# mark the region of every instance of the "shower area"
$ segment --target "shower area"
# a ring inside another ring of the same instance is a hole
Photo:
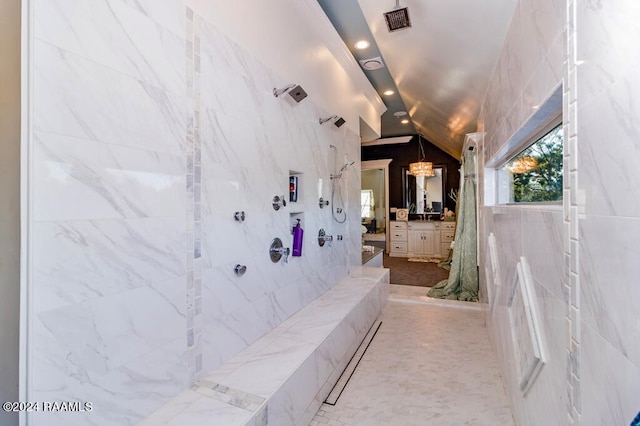
[[[27,188],[22,219],[30,231],[21,286],[23,350],[19,363],[28,374],[20,385],[21,395],[4,394],[7,400],[42,401],[93,401],[91,420],[73,412],[54,417],[29,412],[29,425],[135,424],[209,373],[213,372],[332,289],[361,272],[360,197],[360,142],[357,113],[347,108],[353,117],[320,124],[318,117],[329,115],[321,105],[340,105],[318,100],[326,91],[277,71],[217,27],[225,20],[209,1],[196,11],[179,2],[149,2],[136,6],[114,1],[79,9],[74,2],[61,2],[53,13],[44,2],[29,2],[31,13],[48,16],[46,26],[39,20],[28,22],[32,61],[24,71],[37,90],[25,88],[28,136],[12,147],[27,153],[25,179],[14,186]],[[292,218],[300,218],[304,234],[301,256],[273,263],[269,244],[278,237],[285,250],[293,246]],[[296,204],[288,199],[290,176],[299,175],[300,194]],[[321,229],[334,239],[320,247],[317,236]],[[357,341],[346,331],[340,342]],[[318,81],[324,81],[327,73],[314,71]],[[273,88],[284,88],[288,94],[276,95]],[[273,199],[287,201],[274,209]],[[245,30],[255,32],[258,19]],[[292,63],[307,51],[292,54]],[[336,74],[345,71],[336,63]],[[320,198],[330,203],[322,208]],[[17,357],[5,360],[14,365]]]

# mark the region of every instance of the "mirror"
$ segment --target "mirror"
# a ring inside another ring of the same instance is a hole
[[[435,176],[431,177],[416,177],[411,174],[408,167],[402,167],[402,177],[403,199],[404,207],[409,209],[410,214],[439,214],[444,211],[445,197],[447,189],[446,182],[447,170],[445,165],[434,165]]]

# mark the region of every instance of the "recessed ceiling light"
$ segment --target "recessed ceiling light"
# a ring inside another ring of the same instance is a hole
[[[396,111],[398,112],[394,112],[393,115],[397,118],[407,115],[407,112],[405,111]]]
[[[401,120],[401,123],[404,124],[408,124],[409,122],[409,120],[408,119],[405,119]]]
[[[389,96],[394,94],[395,92],[392,90],[387,90],[383,92],[384,95]]]
[[[354,46],[356,49],[360,49],[360,50],[368,48],[370,45],[370,43],[368,41],[364,40],[360,40],[356,42]]]

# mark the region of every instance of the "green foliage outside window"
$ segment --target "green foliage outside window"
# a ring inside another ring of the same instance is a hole
[[[561,201],[563,196],[563,135],[562,124],[560,124],[510,161],[505,167],[512,175],[513,202],[546,202]]]

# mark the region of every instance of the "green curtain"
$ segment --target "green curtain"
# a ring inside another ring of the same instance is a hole
[[[438,283],[426,294],[430,297],[468,301],[478,301],[477,241],[476,204],[475,161],[475,150],[466,150],[462,159],[462,164],[464,176],[461,191],[461,196],[458,197],[457,220],[453,251],[451,262],[449,278]]]

